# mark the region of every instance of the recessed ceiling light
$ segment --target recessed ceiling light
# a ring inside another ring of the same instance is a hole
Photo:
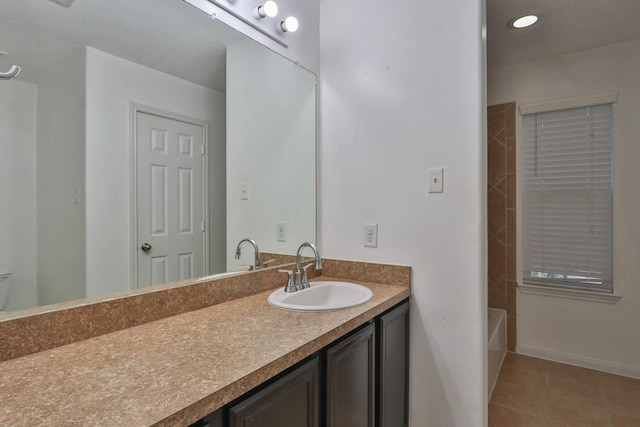
[[[535,13],[527,13],[529,14],[519,16],[509,21],[508,26],[511,28],[520,29],[529,27],[533,25],[539,21],[541,14]]]

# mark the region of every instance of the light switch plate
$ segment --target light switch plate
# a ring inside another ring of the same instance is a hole
[[[443,168],[430,168],[429,171],[429,176],[428,181],[429,179],[428,192],[431,193],[443,193]]]

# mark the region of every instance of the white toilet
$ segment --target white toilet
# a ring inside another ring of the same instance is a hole
[[[0,274],[0,313],[5,313],[3,311],[7,301],[10,285],[10,280],[11,274],[7,273],[3,273],[5,274]]]

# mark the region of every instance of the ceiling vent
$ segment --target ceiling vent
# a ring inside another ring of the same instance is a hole
[[[49,0],[55,3],[65,7],[69,7],[75,0]]]

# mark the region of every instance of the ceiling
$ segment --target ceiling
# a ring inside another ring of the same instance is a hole
[[[216,90],[224,92],[226,85],[226,46],[243,37],[240,33],[184,2],[177,0],[75,0],[68,9],[52,1],[38,0],[0,0],[0,50],[10,54],[0,58],[0,71],[4,71],[12,64],[20,65],[23,69],[18,79],[37,83],[46,76],[39,75],[50,67],[66,59],[86,45]]]
[[[47,63],[63,57],[80,45],[87,45],[223,92],[225,88],[225,46],[241,37],[236,31],[179,0],[76,0],[69,9],[45,0],[1,0],[3,4],[0,16],[0,50],[11,54],[0,59],[0,72],[14,63],[23,67],[22,79],[29,81],[30,70],[44,69],[33,62]],[[493,69],[613,44],[640,38],[640,0],[487,0],[488,68]],[[510,30],[506,23],[515,16],[528,11],[541,12],[543,16],[540,22],[528,29]]]
[[[640,0],[487,0],[487,60],[489,69],[499,68],[614,44],[640,38]],[[508,29],[507,24],[512,18],[527,12],[542,12],[542,19],[532,27],[520,30]]]

